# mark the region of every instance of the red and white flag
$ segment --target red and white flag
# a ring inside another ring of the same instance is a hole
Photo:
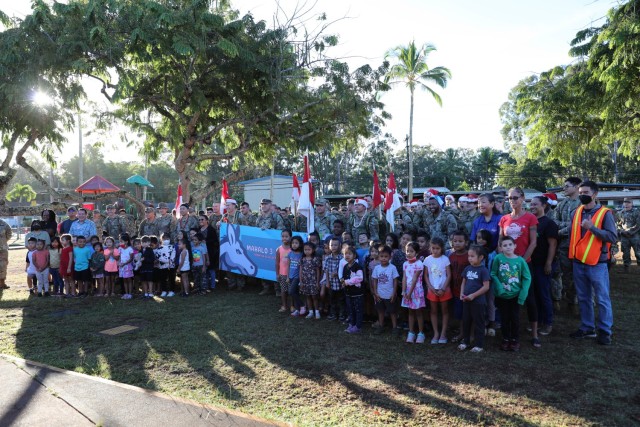
[[[374,209],[380,205],[383,202],[382,193],[379,183],[379,179],[377,173],[377,172],[374,168],[373,175],[373,187],[372,208]]]
[[[402,202],[396,188],[395,178],[393,172],[390,172],[387,188],[387,193],[385,199],[386,220],[389,224],[391,231],[394,232],[395,227],[394,214],[396,210],[402,206]]]
[[[230,196],[226,179],[222,179],[222,190],[221,195],[220,210],[219,214],[223,216],[226,212],[226,203],[227,199],[230,199]]]
[[[300,199],[301,188],[300,187],[297,177],[295,173],[293,173],[293,186],[292,191],[291,210],[294,214],[295,215],[297,209],[297,205]]]
[[[179,184],[177,190],[177,196],[175,204],[175,209],[177,218],[179,219],[180,217],[180,207],[183,203],[183,197],[182,188],[181,184]]]
[[[308,160],[308,155],[305,155],[304,160],[304,173],[303,182],[301,188],[300,197],[298,207],[298,212],[307,218],[307,233],[312,233],[314,230],[314,198],[313,189],[311,183],[311,175]]]

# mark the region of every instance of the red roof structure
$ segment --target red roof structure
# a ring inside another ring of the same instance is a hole
[[[96,194],[120,191],[120,188],[119,188],[104,178],[98,175],[95,175],[75,189],[75,191],[84,194]]]

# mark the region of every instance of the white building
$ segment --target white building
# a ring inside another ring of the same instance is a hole
[[[291,200],[293,185],[293,177],[284,175],[274,175],[273,178],[271,176],[263,177],[239,182],[236,184],[244,186],[244,200],[248,203],[253,211],[258,211],[261,199],[271,199],[273,203],[282,208],[286,207],[291,205]],[[299,183],[302,186],[302,177],[298,177]]]

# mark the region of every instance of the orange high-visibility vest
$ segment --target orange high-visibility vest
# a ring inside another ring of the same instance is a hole
[[[580,206],[576,211],[573,220],[570,239],[569,254],[569,259],[575,259],[586,265],[596,265],[599,261],[602,249],[603,241],[596,236],[588,230],[581,238],[581,219],[584,206]],[[593,222],[596,227],[601,229],[605,215],[609,209],[601,206],[595,213],[593,217]],[[610,256],[610,248],[611,244],[606,242],[607,254],[607,260]]]

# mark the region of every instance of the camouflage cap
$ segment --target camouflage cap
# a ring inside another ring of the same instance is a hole
[[[168,209],[168,206],[166,202],[160,202],[158,205],[158,209]]]
[[[623,200],[623,202],[632,202],[632,199],[628,197],[625,197]]]
[[[149,207],[145,208],[145,213],[151,213],[151,212],[155,213],[156,211],[154,207]]]
[[[263,198],[260,203],[261,204],[270,204],[273,202],[269,199]]]
[[[325,205],[329,202],[327,200],[323,198],[320,198],[315,201],[315,205]]]

